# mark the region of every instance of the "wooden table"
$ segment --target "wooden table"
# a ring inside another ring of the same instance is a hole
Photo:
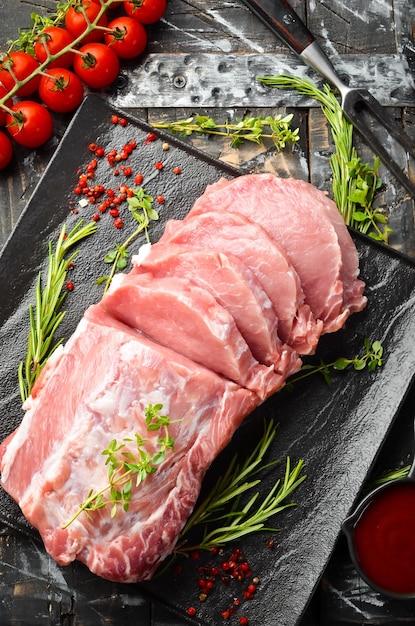
[[[249,12],[240,0],[219,3],[208,0],[169,0],[167,12],[159,24],[150,27],[148,51],[136,62],[122,65],[122,81],[102,95],[112,103],[151,123],[184,118],[194,113],[209,114],[218,121],[233,120],[246,114],[254,116],[289,111],[294,113],[294,124],[300,127],[301,140],[297,149],[277,152],[273,146],[265,143],[245,145],[238,149],[230,148],[226,139],[199,137],[187,140],[205,152],[246,172],[270,171],[309,180],[320,188],[330,190],[329,155],[333,147],[330,132],[318,105],[295,94],[262,87],[256,80],[256,76],[284,71],[317,78],[275,39],[274,35]],[[400,119],[409,134],[414,135],[415,93],[413,85],[415,6],[405,0],[387,0],[362,6],[361,0],[339,0],[335,2],[293,0],[292,5],[305,20],[341,72],[354,84],[363,84]],[[0,535],[0,624],[57,625],[137,624],[141,626],[182,626],[185,622],[171,616],[159,605],[127,589],[124,597],[115,595],[109,582],[105,597],[95,595],[93,580],[87,578],[74,594],[69,573],[66,579],[34,542],[4,527]],[[391,625],[415,622],[415,604],[387,601],[367,588],[353,571],[344,544],[340,541],[302,625],[367,624]],[[41,177],[69,122],[71,116],[55,116],[55,133],[47,145],[35,151],[17,148],[11,167],[0,173],[0,247],[4,244]],[[393,229],[389,245],[415,258],[415,237],[413,202],[382,167],[384,189],[379,200],[388,212],[390,225]],[[9,38],[15,38],[18,28],[30,25],[30,11],[51,12],[57,3],[48,0],[38,0],[35,7],[21,0],[12,3],[0,2],[1,48]],[[370,151],[355,137],[363,160],[371,160]],[[405,155],[394,148],[396,158],[405,163]]]

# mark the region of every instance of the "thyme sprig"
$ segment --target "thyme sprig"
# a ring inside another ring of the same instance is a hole
[[[318,365],[304,364],[298,374],[292,376],[287,383],[288,389],[295,383],[312,375],[318,374],[322,375],[325,381],[328,385],[332,384],[330,369],[342,371],[348,368],[352,368],[357,371],[368,369],[368,371],[373,371],[377,368],[382,366],[384,362],[384,351],[380,341],[376,340],[372,343],[369,339],[365,338],[363,342],[365,351],[362,355],[356,355],[352,358],[340,357],[330,363],[326,363],[322,359]]]
[[[68,268],[77,255],[79,251],[72,252],[69,257],[65,256],[73,246],[93,233],[97,230],[97,225],[93,222],[83,226],[81,221],[67,234],[65,223],[62,227],[55,248],[49,241],[48,256],[48,266],[46,279],[43,284],[41,272],[39,273],[35,291],[36,305],[29,308],[30,326],[28,337],[26,359],[18,365],[18,375],[21,398],[23,402],[27,399],[43,367],[50,356],[63,340],[53,344],[55,334],[65,315],[62,306],[67,294],[63,289],[65,284]]]
[[[374,239],[387,243],[389,234],[391,230],[387,225],[387,216],[379,209],[373,207],[375,193],[382,186],[382,181],[378,174],[380,159],[376,157],[372,165],[362,162],[353,144],[353,126],[346,118],[337,99],[335,92],[325,83],[321,90],[309,80],[291,75],[283,74],[275,76],[262,76],[257,79],[267,86],[285,89],[294,89],[299,93],[320,102],[322,110],[330,125],[335,148],[335,152],[330,155],[330,163],[332,174],[332,188],[334,200],[346,223],[350,226],[367,234]]]
[[[194,510],[182,531],[174,554],[187,554],[196,549],[211,550],[214,546],[219,547],[236,540],[243,536],[260,531],[277,529],[265,526],[270,517],[295,504],[285,501],[307,476],[303,473],[304,461],[300,460],[292,470],[289,456],[287,459],[284,480],[278,479],[263,500],[258,503],[259,492],[251,492],[261,481],[256,475],[280,462],[276,460],[265,463],[264,458],[276,434],[275,422],[271,419],[264,427],[263,437],[245,461],[239,463],[237,454],[233,457],[224,474],[220,476],[213,488]],[[202,537],[197,543],[190,545],[187,539],[188,533],[197,526],[202,528]],[[241,502],[241,496],[251,493],[246,503]]]
[[[74,515],[64,524],[63,529],[68,528],[83,512],[92,520],[90,513],[104,508],[111,505],[110,517],[114,518],[120,506],[126,513],[128,511],[134,487],[138,487],[150,475],[155,473],[161,463],[165,460],[168,450],[174,451],[174,439],[169,435],[168,427],[172,423],[168,416],[159,414],[164,405],[160,404],[149,405],[145,408],[144,415],[147,432],[161,431],[161,435],[157,439],[157,450],[151,454],[147,448],[148,440],[136,433],[133,438],[125,437],[120,444],[116,439],[111,440],[107,448],[101,454],[107,457],[105,463],[108,467],[108,483],[98,491],[90,490],[84,502],[82,502]],[[129,446],[132,441],[136,444],[134,453]]]
[[[183,137],[189,136],[193,134],[201,134],[222,136],[230,139],[230,147],[238,148],[245,140],[259,144],[265,139],[270,139],[279,151],[290,144],[296,144],[299,139],[299,129],[292,130],[290,125],[293,117],[292,113],[287,115],[265,116],[236,118],[236,123],[232,123],[228,120],[221,124],[217,122],[211,117],[204,115],[197,115],[184,119],[171,122],[157,122],[152,124],[155,128],[166,129]]]
[[[132,234],[121,244],[116,243],[115,248],[107,253],[104,258],[104,262],[112,265],[110,273],[97,279],[97,285],[105,282],[104,293],[108,290],[116,271],[122,271],[126,268],[128,261],[128,246],[143,232],[147,242],[150,243],[149,231],[148,230],[150,222],[159,220],[159,216],[157,211],[153,205],[154,198],[145,192],[144,188],[141,187],[135,190],[130,190],[132,195],[127,198],[128,209],[138,226]]]

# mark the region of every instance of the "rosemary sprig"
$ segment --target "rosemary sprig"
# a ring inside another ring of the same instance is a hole
[[[164,461],[168,450],[174,451],[174,439],[169,435],[168,428],[171,422],[168,416],[159,414],[164,405],[160,404],[146,406],[144,415],[146,428],[149,432],[162,431],[157,440],[157,450],[151,455],[146,448],[148,441],[136,433],[133,438],[124,438],[120,444],[114,438],[101,454],[107,457],[105,463],[108,467],[108,482],[103,488],[96,492],[91,489],[86,498],[80,505],[77,511],[64,525],[63,530],[74,522],[83,512],[91,518],[90,512],[99,510],[109,505],[111,506],[110,518],[113,518],[120,506],[127,513],[131,499],[133,487],[137,487],[150,475],[155,473],[159,465]],[[135,442],[136,451],[134,452],[126,445]],[[103,497],[108,493],[108,498]]]
[[[284,502],[288,497],[305,479],[306,475],[302,473],[305,463],[301,459],[292,470],[290,461],[287,457],[284,481],[278,480],[263,500],[258,504],[259,492],[254,492],[245,504],[241,504],[241,496],[251,491],[262,481],[254,477],[260,472],[278,463],[279,461],[264,462],[264,457],[276,435],[275,423],[271,419],[268,424],[264,424],[263,436],[255,448],[244,462],[238,464],[238,455],[234,456],[226,470],[206,497],[195,509],[189,518],[181,534],[174,554],[187,554],[195,549],[209,550],[216,546],[222,546],[246,535],[263,530],[277,530],[266,526],[268,519],[293,504]],[[203,528],[201,541],[194,545],[188,545],[187,534],[197,526]]]
[[[54,251],[52,242],[49,242],[48,255],[48,266],[46,280],[42,289],[42,276],[39,272],[36,288],[36,303],[34,308],[31,304],[29,309],[30,325],[26,357],[25,361],[20,363],[18,369],[18,375],[21,398],[23,402],[27,399],[43,367],[50,356],[62,341],[62,339],[53,345],[54,336],[65,315],[61,308],[67,294],[63,290],[67,274],[68,267],[77,255],[78,251],[73,252],[69,257],[65,256],[73,246],[96,231],[97,225],[93,222],[84,226],[81,221],[67,234],[65,225],[62,226]]]
[[[321,359],[319,365],[304,364],[299,373],[292,376],[287,383],[286,387],[289,389],[293,384],[314,374],[321,374],[328,385],[331,385],[332,382],[330,374],[330,369],[341,371],[352,367],[354,370],[359,371],[366,369],[373,371],[378,367],[382,366],[384,361],[383,354],[383,348],[380,341],[376,340],[372,344],[369,339],[365,338],[364,343],[365,352],[361,355],[356,355],[352,358],[340,357],[328,364]]]
[[[322,110],[330,126],[335,147],[335,151],[330,157],[330,164],[332,172],[332,188],[334,200],[346,223],[377,240],[387,243],[391,229],[386,225],[387,219],[384,213],[373,206],[375,192],[381,187],[382,181],[378,175],[380,160],[376,157],[372,166],[366,163],[362,163],[353,145],[353,126],[345,117],[333,90],[326,83],[321,90],[307,79],[284,74],[276,76],[264,76],[257,78],[260,82],[268,86],[286,89],[294,89],[299,93],[320,102]]]
[[[298,143],[299,137],[299,129],[292,130],[290,126],[293,117],[292,113],[284,116],[280,115],[274,116],[236,118],[236,123],[232,123],[227,120],[222,124],[217,123],[213,118],[205,115],[198,115],[184,119],[171,122],[157,122],[152,124],[155,128],[166,129],[183,137],[195,134],[217,135],[230,138],[230,146],[237,149],[245,140],[258,144],[265,139],[270,139],[278,150],[284,149],[286,145]]]
[[[392,481],[399,479],[404,478],[408,475],[411,465],[407,465],[401,468],[394,469],[373,477],[369,479],[365,487],[365,492],[371,491],[377,487]]]
[[[121,245],[116,242],[115,248],[105,255],[104,262],[112,265],[110,273],[97,279],[97,285],[105,282],[104,293],[108,290],[114,275],[116,271],[122,271],[126,268],[128,260],[128,247],[143,231],[148,244],[150,240],[148,229],[150,222],[158,220],[159,216],[153,205],[154,198],[146,193],[146,191],[141,187],[136,190],[132,190],[132,196],[127,198],[128,208],[138,225],[136,229]]]

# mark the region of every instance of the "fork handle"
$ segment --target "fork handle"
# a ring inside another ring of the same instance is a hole
[[[287,0],[243,0],[244,3],[287,45],[300,55],[315,39],[304,23],[290,5]]]

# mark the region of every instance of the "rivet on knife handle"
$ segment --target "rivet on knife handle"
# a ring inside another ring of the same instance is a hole
[[[283,42],[294,50],[297,54],[301,54],[307,46],[311,44],[315,38],[286,0],[243,0],[246,5],[269,27],[280,37]]]

